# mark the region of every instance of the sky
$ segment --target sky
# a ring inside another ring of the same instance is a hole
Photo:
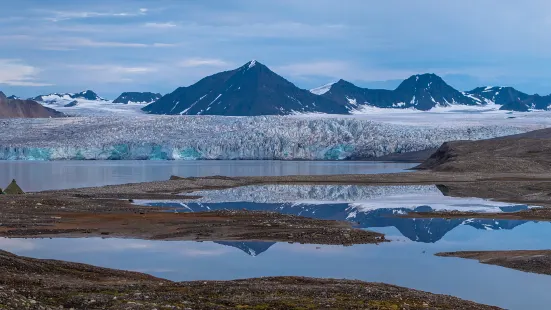
[[[526,93],[551,94],[551,0],[463,0],[459,1],[423,0],[299,0],[117,0],[0,0],[0,91],[25,97],[54,92],[77,92],[90,88],[103,97],[113,99],[125,91],[148,91],[168,93],[178,87],[191,85],[207,75],[236,68],[253,59],[261,62],[299,87],[307,89],[344,79],[363,87],[378,88],[395,88],[401,80],[418,73],[436,73],[460,91],[488,85],[513,86]]]

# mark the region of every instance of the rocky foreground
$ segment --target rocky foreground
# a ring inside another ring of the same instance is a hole
[[[445,295],[438,295],[385,284],[346,280],[320,279],[292,277],[264,278],[230,281],[173,282],[138,273],[122,271],[60,261],[31,259],[0,251],[0,309],[177,309],[500,309],[496,307],[482,305]]]

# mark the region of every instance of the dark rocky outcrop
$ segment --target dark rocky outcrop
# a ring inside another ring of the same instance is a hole
[[[73,107],[78,105],[78,101],[76,100],[74,100],[69,103],[63,106],[66,107]]]
[[[134,103],[149,104],[155,102],[163,96],[159,93],[145,92],[124,92],[112,102],[114,103],[119,103],[123,104]]]

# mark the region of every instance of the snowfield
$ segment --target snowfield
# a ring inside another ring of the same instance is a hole
[[[428,112],[396,113],[374,113],[369,115],[337,116],[333,115],[297,116],[222,117],[218,116],[191,116],[125,115],[94,117],[77,117],[54,119],[8,119],[0,121],[4,134],[0,138],[0,159],[11,160],[66,160],[105,159],[114,160],[127,159],[152,160],[238,159],[293,160],[325,160],[366,159],[397,152],[407,152],[436,147],[447,141],[466,139],[475,140],[520,133],[551,126],[551,112],[540,112],[506,114],[502,111],[487,113],[432,113]]]

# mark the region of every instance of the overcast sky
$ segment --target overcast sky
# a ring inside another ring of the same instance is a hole
[[[207,75],[238,67],[254,58],[302,88],[311,88],[343,78],[360,86],[391,88],[412,74],[429,72],[439,74],[454,87],[465,90],[484,85],[514,86],[525,92],[551,94],[551,0],[460,0],[453,1],[431,0],[227,0],[117,0],[74,1],[70,0],[0,0],[0,91],[25,97],[52,92],[75,92],[90,88],[111,100],[123,91],[150,91],[168,93],[180,86],[187,86]]]

